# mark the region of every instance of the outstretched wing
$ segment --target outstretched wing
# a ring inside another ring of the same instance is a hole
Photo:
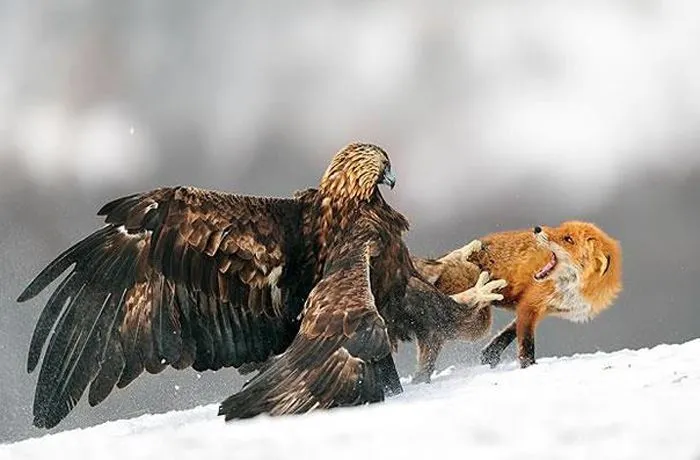
[[[348,238],[341,245],[341,251],[331,251],[331,259],[327,262],[324,278],[314,287],[306,303],[300,331],[287,351],[274,360],[272,364],[249,382],[242,391],[230,397],[220,405],[219,415],[225,415],[226,420],[251,417],[263,413],[278,415],[304,413],[312,410],[377,402],[384,400],[384,391],[378,363],[391,353],[386,327],[375,306],[369,279],[369,255],[371,243],[357,238]]]
[[[67,415],[90,384],[89,401],[93,406],[102,401],[116,386],[125,387],[145,370],[155,374],[170,365],[176,368],[214,369],[260,361],[287,348],[298,330],[298,319],[305,293],[297,295],[299,271],[300,211],[298,201],[239,196],[178,186],[120,198],[105,205],[97,214],[106,216],[107,225],[71,247],[52,262],[37,276],[19,297],[20,302],[31,299],[72,266],[71,270],[55,290],[43,310],[35,329],[29,350],[28,370],[33,372],[48,339],[36,391],[34,405],[34,424],[39,427],[52,427]]]

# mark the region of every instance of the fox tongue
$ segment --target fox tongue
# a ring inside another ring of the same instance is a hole
[[[535,274],[535,279],[540,280],[546,277],[555,267],[557,263],[557,259],[555,254],[553,252],[550,260],[540,271]]]

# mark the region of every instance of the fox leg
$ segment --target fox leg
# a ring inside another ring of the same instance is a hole
[[[503,352],[513,341],[516,337],[516,324],[517,320],[514,320],[496,335],[483,349],[481,353],[481,364],[487,364],[494,368],[499,363]]]
[[[435,340],[425,340],[417,339],[418,359],[418,370],[411,383],[430,383],[432,373],[434,372],[437,358],[442,347],[442,342]]]
[[[525,368],[535,363],[535,329],[540,318],[537,311],[529,308],[517,309],[516,332],[518,340],[518,357],[522,368]]]

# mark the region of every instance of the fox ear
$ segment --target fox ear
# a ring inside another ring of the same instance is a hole
[[[600,276],[604,276],[610,268],[611,256],[610,254],[605,254],[598,248],[596,244],[597,242],[596,238],[591,237],[587,239],[587,243],[590,249],[594,252],[595,256],[596,265],[596,269]]]
[[[610,254],[604,255],[601,254],[596,257],[597,262],[599,263],[598,272],[600,276],[604,276],[607,272],[610,266],[611,258]]]

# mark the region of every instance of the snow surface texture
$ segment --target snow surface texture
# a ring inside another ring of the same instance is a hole
[[[383,404],[274,419],[266,416],[226,425],[216,414],[216,405],[108,423],[88,429],[69,431],[0,447],[0,458],[45,459],[59,453],[61,458],[79,459],[230,458],[247,460],[284,458],[331,459],[435,458],[447,455],[475,459],[507,458],[626,459],[700,459],[700,338],[681,345],[661,345],[651,349],[540,359],[537,365],[522,371],[512,362],[491,370],[484,366],[459,369],[451,368],[436,376],[432,385],[405,385],[406,392]]]

